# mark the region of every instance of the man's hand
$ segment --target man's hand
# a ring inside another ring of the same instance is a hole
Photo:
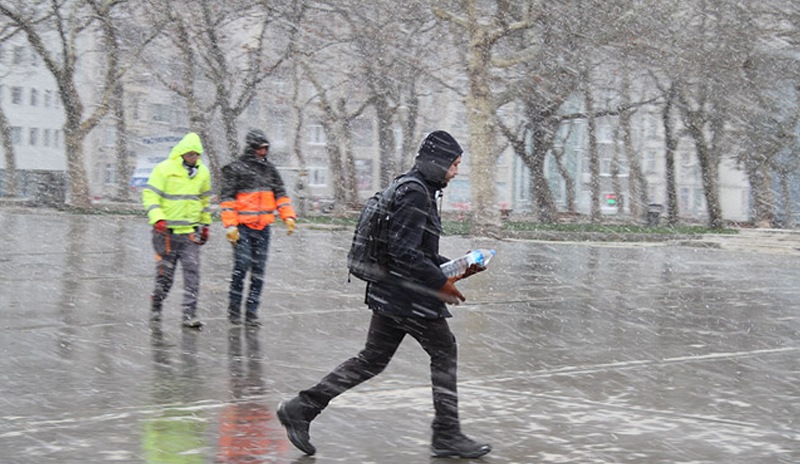
[[[167,224],[166,220],[158,220],[153,226],[154,230],[157,232],[161,234],[166,234],[167,232]]]
[[[237,244],[240,238],[238,227],[233,227],[231,230],[226,233],[226,237],[229,242],[233,245]]]
[[[480,266],[479,264],[475,263],[469,266],[462,276],[460,276],[458,280],[466,278],[470,276],[483,271],[486,270],[486,266]]]
[[[285,222],[287,229],[287,235],[291,235],[294,231],[296,227],[296,220],[293,218],[288,218],[283,222]]]
[[[200,233],[201,243],[205,243],[208,241],[210,234],[209,227],[204,225],[201,229]]]
[[[439,298],[446,303],[457,305],[459,304],[459,300],[464,303],[465,298],[455,286],[454,283],[459,279],[456,277],[450,277],[447,281],[442,287],[439,291]]]

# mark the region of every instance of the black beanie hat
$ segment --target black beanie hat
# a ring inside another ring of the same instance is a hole
[[[428,157],[432,159],[439,159],[445,163],[449,167],[455,159],[463,153],[463,149],[461,147],[451,134],[445,131],[438,130],[428,134],[423,140],[418,152],[418,156],[423,157]]]
[[[265,146],[269,149],[270,144],[264,132],[258,129],[250,129],[246,136],[246,143],[248,151],[254,151],[259,148]]]
[[[418,168],[428,180],[438,183],[443,183],[447,172],[452,164],[464,151],[452,135],[445,131],[438,130],[428,134],[423,140],[418,151],[415,164]]]

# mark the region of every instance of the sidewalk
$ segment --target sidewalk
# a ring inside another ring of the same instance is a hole
[[[0,397],[3,403],[0,436],[3,463],[204,462],[437,464],[447,462],[428,457],[432,412],[427,357],[412,340],[405,340],[387,370],[336,400],[310,427],[318,455],[307,459],[289,444],[274,414],[277,403],[305,388],[362,347],[370,315],[363,305],[363,282],[348,282],[345,259],[353,231],[298,230],[291,238],[277,227],[272,240],[260,331],[231,328],[225,316],[232,251],[217,223],[202,253],[201,318],[208,324],[201,333],[180,329],[180,277],[165,303],[164,320],[158,329],[147,325],[148,297],[155,278],[149,229],[143,217],[0,210],[0,232],[5,239],[0,251]],[[453,257],[470,248],[489,247],[498,250],[489,270],[457,284],[468,300],[454,309],[450,324],[459,344],[459,392],[462,426],[467,434],[489,441],[495,450],[482,461],[493,463],[799,463],[800,373],[797,369],[800,327],[797,309],[800,263],[795,256],[681,246],[671,243],[581,243],[448,237],[442,240],[442,253]]]

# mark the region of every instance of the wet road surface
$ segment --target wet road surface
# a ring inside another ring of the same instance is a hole
[[[71,215],[54,211],[24,212],[0,209],[0,446],[2,463],[172,462],[267,463],[442,463],[427,454],[432,410],[426,354],[410,339],[405,341],[385,373],[339,397],[311,426],[317,456],[308,459],[290,445],[274,414],[278,402],[307,387],[362,347],[370,315],[363,305],[363,282],[348,280],[344,261],[351,233],[302,229],[289,238],[282,227],[274,230],[261,316],[264,326],[256,331],[230,327],[225,317],[231,250],[218,223],[212,229],[212,241],[204,247],[199,315],[207,324],[201,333],[180,328],[180,276],[166,301],[164,322],[154,329],[147,321],[155,265],[144,218]],[[495,450],[478,462],[499,463],[800,463],[800,266],[795,256],[714,250],[659,244],[575,244],[445,237],[441,251],[454,257],[473,247],[495,248],[498,252],[488,271],[457,284],[469,301],[453,310],[452,328],[459,341],[459,389],[463,430],[473,437],[491,442]]]

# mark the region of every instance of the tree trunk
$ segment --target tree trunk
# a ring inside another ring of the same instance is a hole
[[[416,82],[411,85],[406,102],[406,106],[407,110],[402,125],[403,140],[399,166],[401,171],[407,170],[413,165],[418,141],[415,136],[416,132],[417,121],[419,114],[419,99],[416,90]]]
[[[523,161],[529,169],[531,178],[531,190],[532,206],[539,221],[546,223],[552,223],[556,221],[557,215],[557,211],[553,194],[544,172],[546,155],[550,150],[552,146],[552,137],[555,132],[552,128],[546,128],[542,125],[538,125],[533,129],[532,140],[532,149],[529,155],[522,156]]]
[[[565,182],[566,206],[567,212],[573,214],[576,212],[575,191],[575,181],[565,166],[563,159],[563,150],[553,147],[552,151],[556,165],[560,175]]]
[[[12,139],[11,128],[4,110],[0,106],[0,141],[4,149],[5,163],[4,195],[12,197],[16,197],[18,193],[17,179],[16,156]]]
[[[692,109],[688,101],[688,96],[679,88],[676,92],[681,103],[680,107],[684,125],[694,141],[696,152],[701,169],[702,181],[708,216],[708,226],[713,229],[721,229],[723,225],[722,215],[718,189],[719,175],[718,171],[720,158],[707,139],[705,129],[708,120],[712,120],[711,114],[712,110],[706,109],[701,106],[698,110]],[[712,134],[714,126],[712,121]]]
[[[341,123],[342,131],[342,142],[344,153],[344,157],[342,169],[345,203],[346,209],[358,209],[360,204],[358,194],[357,175],[355,165],[355,156],[353,152],[351,127],[350,120],[346,120]],[[341,111],[345,112],[345,99],[340,99],[339,106]]]
[[[793,203],[791,195],[791,191],[789,182],[790,178],[789,172],[782,170],[778,172],[781,192],[781,197],[783,205],[783,212],[784,214],[782,228],[794,228],[793,209],[792,207]]]
[[[69,178],[70,190],[70,196],[68,202],[73,207],[84,209],[88,209],[91,205],[88,186],[88,181],[83,159],[83,139],[79,129],[75,127],[76,122],[67,122],[64,127],[64,133],[66,149],[67,167],[67,173]]]
[[[130,181],[132,174],[132,170],[128,148],[128,138],[124,107],[124,89],[122,84],[118,81],[113,89],[112,100],[114,123],[116,130],[115,150],[116,168],[115,166],[116,178],[116,191],[114,197],[117,201],[126,201],[129,199],[130,187]]]
[[[585,69],[583,76],[585,109],[587,116],[587,130],[590,173],[590,193],[591,197],[590,214],[590,219],[592,223],[597,223],[602,221],[600,206],[600,167],[596,135],[596,119],[594,113],[594,102],[591,87],[589,72]]]
[[[467,52],[467,95],[466,99],[470,170],[471,193],[473,220],[473,232],[477,235],[486,235],[494,232],[500,227],[500,213],[497,207],[496,172],[496,154],[493,148],[494,138],[494,113],[491,98],[489,71],[491,67],[491,46],[485,33],[478,24],[477,14],[475,5],[471,1],[469,7],[467,33],[469,44]]]
[[[665,175],[667,203],[667,219],[669,225],[674,226],[678,224],[679,218],[679,208],[676,182],[675,159],[675,153],[677,149],[678,139],[675,133],[672,117],[672,109],[675,97],[675,85],[673,82],[665,96],[666,103],[662,113],[662,119],[664,128],[665,140],[665,162],[666,170]]]
[[[382,188],[388,185],[393,178],[397,175],[397,169],[395,151],[394,133],[392,125],[392,113],[385,98],[377,98],[374,105],[376,113],[377,130],[378,134],[380,187]]]
[[[753,203],[754,222],[760,227],[771,227],[775,220],[773,208],[775,200],[771,185],[771,171],[763,156],[752,155],[745,161],[745,170],[750,184]]]

